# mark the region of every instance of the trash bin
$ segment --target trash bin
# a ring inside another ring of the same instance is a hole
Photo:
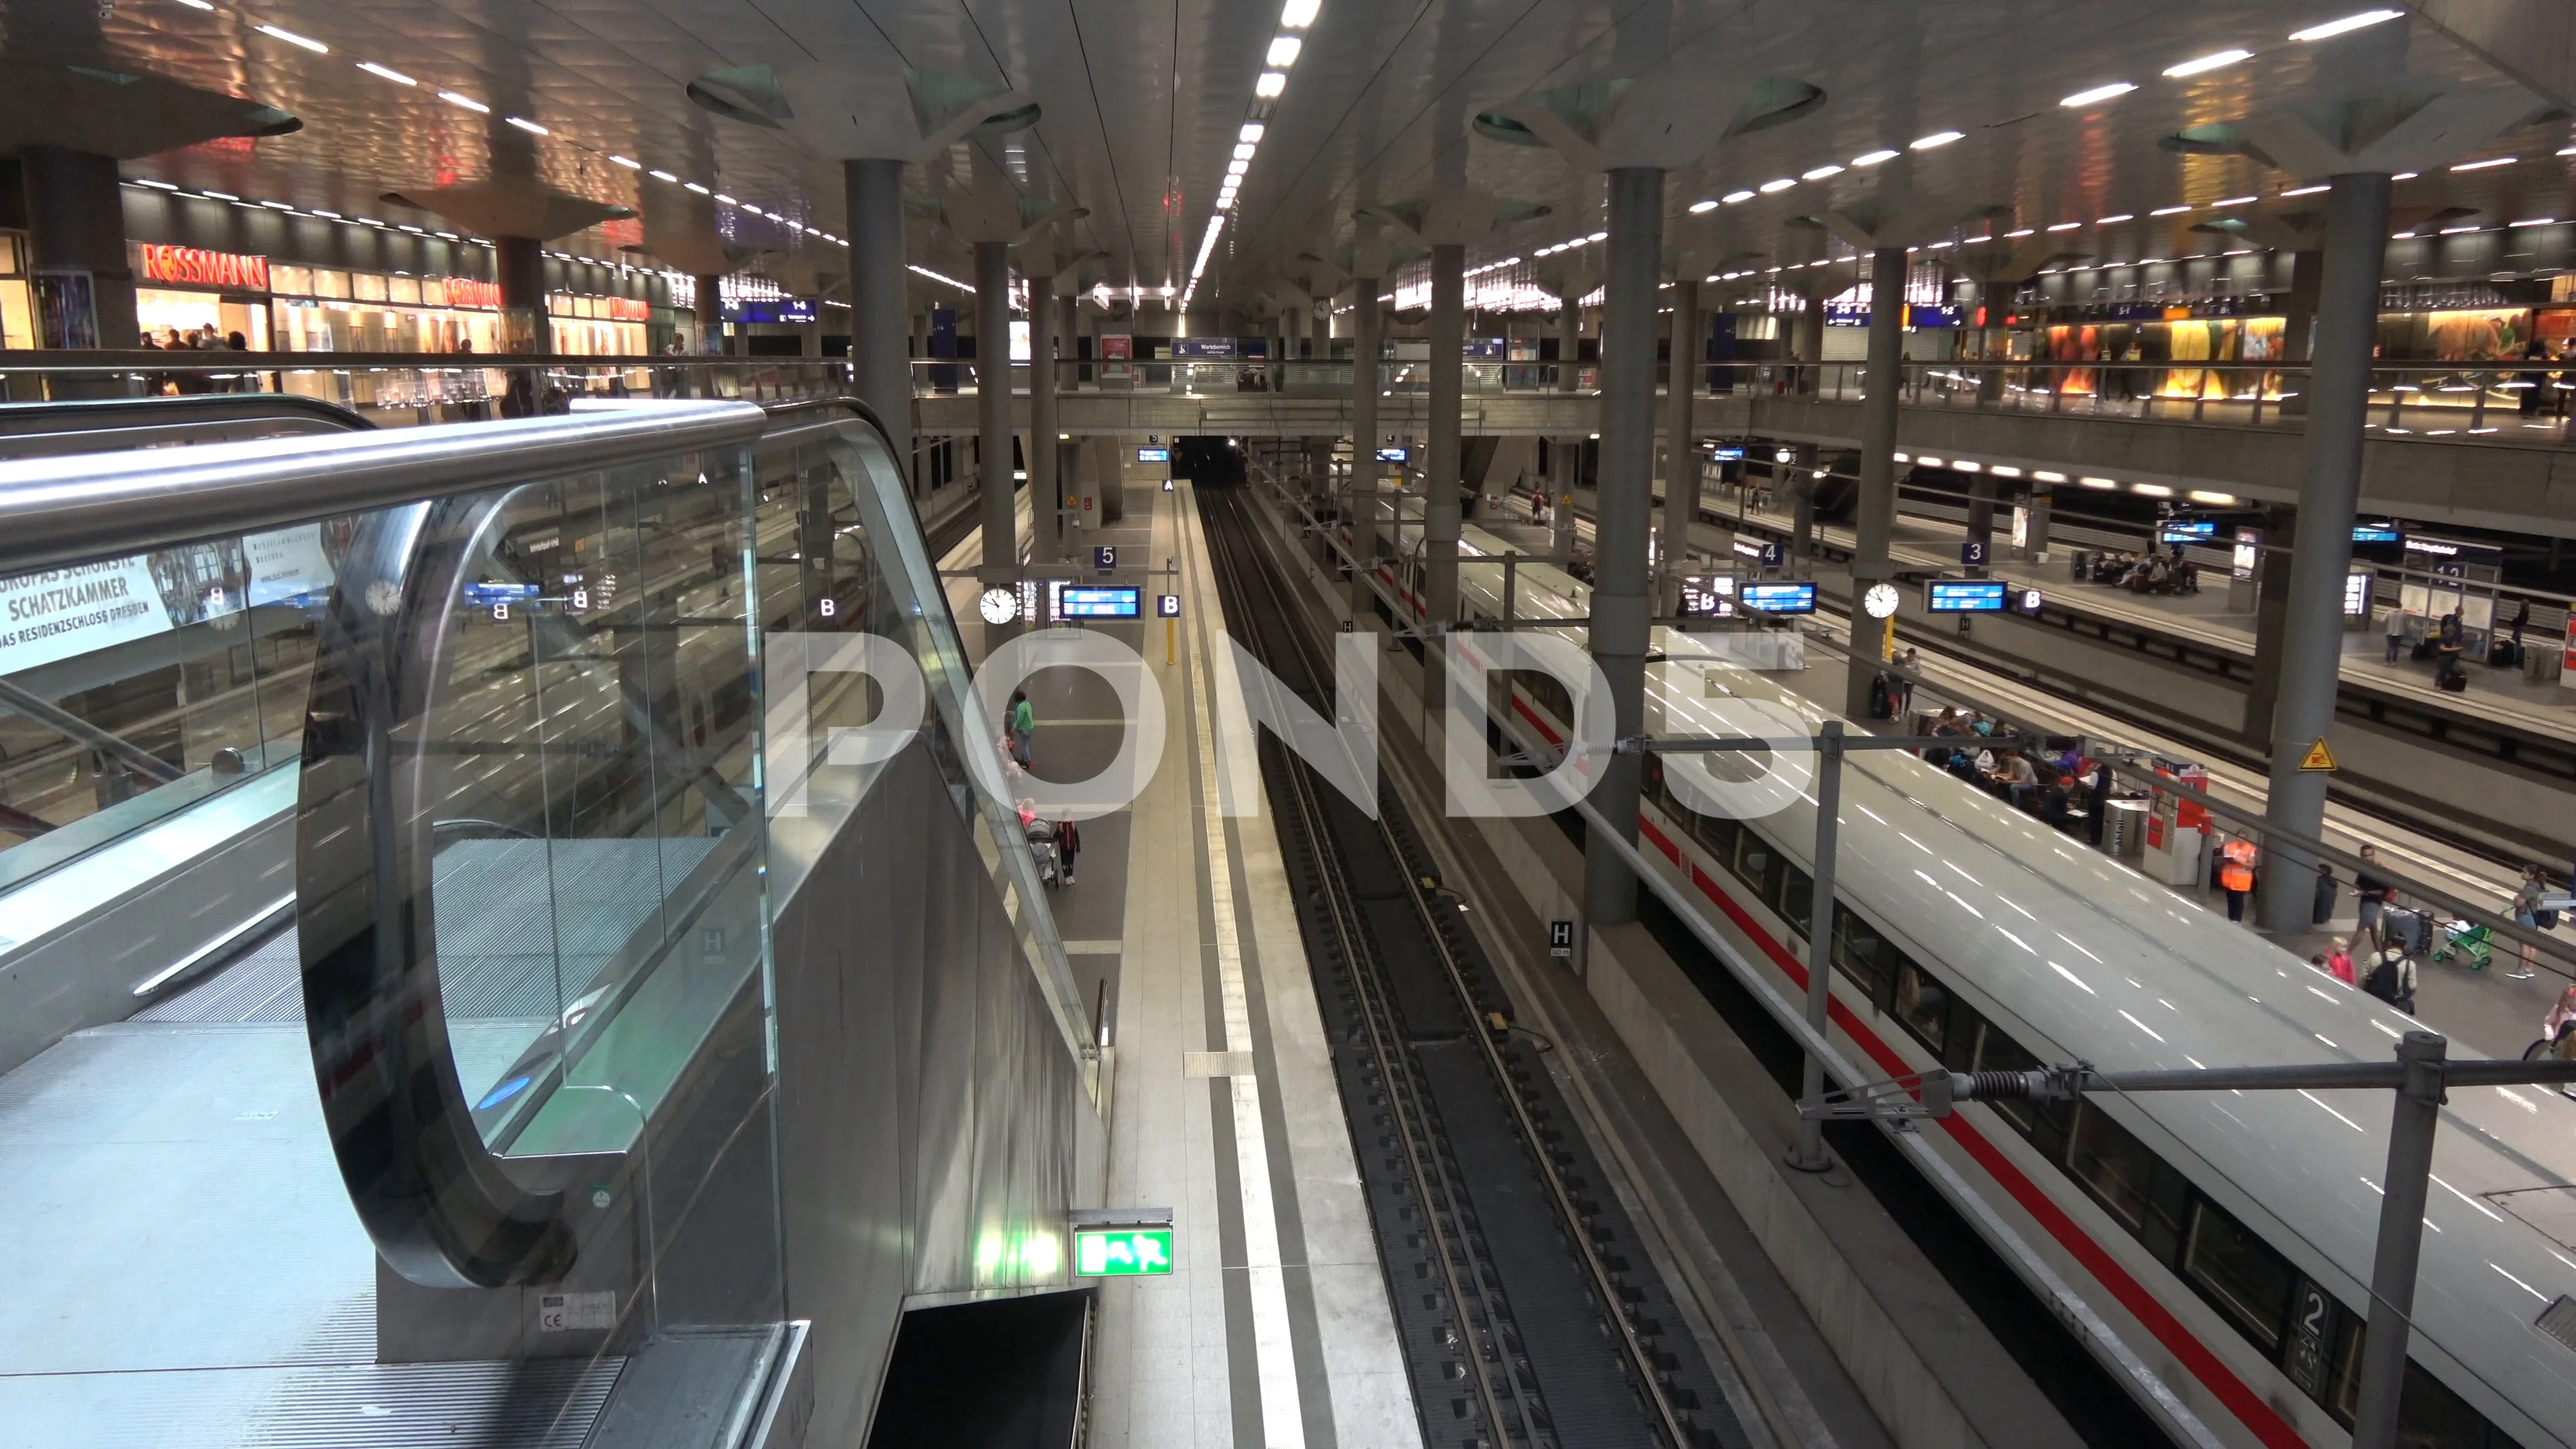
[[[2105,827],[2102,847],[2105,853],[2118,857],[2137,857],[2143,850],[2150,803],[2143,799],[2109,801],[2105,810]]]

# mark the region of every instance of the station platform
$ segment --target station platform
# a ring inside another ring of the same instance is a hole
[[[1076,534],[1081,552],[1106,543],[1158,570],[1177,558],[1180,574],[1120,579],[1181,596],[1180,621],[1092,622],[1089,630],[1138,651],[1166,710],[1163,758],[1130,807],[1084,821],[1072,877],[1049,900],[1086,1000],[1106,1001],[1112,1080],[1106,1201],[1173,1210],[1177,1267],[1169,1277],[1102,1280],[1099,1288],[1090,1443],[1140,1446],[1418,1445],[1418,1421],[1276,837],[1269,817],[1227,819],[1218,811],[1208,651],[1225,625],[1188,483],[1169,493],[1137,474],[1121,522]],[[1025,685],[1036,713],[1031,772],[1044,781],[1086,780],[1111,765],[1123,726],[1112,682],[1084,669],[1043,668]],[[970,533],[942,568],[971,569],[981,537]],[[960,618],[973,618],[974,581],[951,578]],[[969,626],[969,646],[979,666],[997,640]]]

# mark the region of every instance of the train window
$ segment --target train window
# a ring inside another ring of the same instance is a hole
[[[1813,881],[1807,872],[1784,860],[1776,908],[1791,930],[1804,939],[1809,933],[1812,915]]]
[[[1908,958],[1898,954],[1894,1014],[1922,1043],[1938,1054],[1946,1041],[1949,995],[1945,989]]]
[[[1892,981],[1894,948],[1866,921],[1846,906],[1836,905],[1833,960],[1859,986],[1873,1006],[1885,1010]]]
[[[1714,859],[1724,863],[1732,860],[1741,830],[1740,823],[1731,817],[1721,816],[1693,816],[1690,821],[1693,832],[1708,849]]]
[[[1751,829],[1741,830],[1734,871],[1753,896],[1768,906],[1776,904],[1778,875],[1786,861],[1764,840]]]
[[[2401,1396],[2396,1443],[2400,1449],[2513,1449],[2513,1440],[2497,1430],[2477,1410],[2411,1359],[2407,1364]]]
[[[1981,1052],[1983,1040],[1991,1028],[1980,1013],[1964,1002],[1953,998],[1950,1007],[1950,1017],[1945,1036],[1942,1064],[1953,1071],[1971,1071]]]
[[[2297,1276],[2286,1260],[2231,1216],[2204,1199],[2193,1203],[2188,1245],[2183,1261],[2184,1276],[2258,1345],[2276,1357]]]
[[[2062,1162],[2074,1108],[2071,1104],[2006,1099],[1990,1105],[2052,1161]],[[2045,1065],[2001,1030],[1988,1024],[1978,1047],[1976,1070],[2017,1071],[2039,1070]]]
[[[2160,1159],[2143,1143],[2090,1100],[2080,1103],[2065,1160],[2070,1173],[2117,1219],[2170,1265],[2179,1226],[2180,1205],[2169,1191],[2159,1191]]]

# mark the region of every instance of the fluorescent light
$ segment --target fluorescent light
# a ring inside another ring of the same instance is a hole
[[[165,191],[177,191],[179,187],[165,181],[146,179],[137,179],[134,184],[147,188]]]
[[[1826,164],[1802,173],[1801,179],[1811,181],[1821,180],[1841,173],[1845,168],[1838,164]]]
[[[1998,477],[2017,478],[2022,476],[2022,469],[2018,467],[2009,465],[1995,465],[1987,470]]]
[[[382,221],[371,218],[359,217],[354,220],[359,224],[381,228],[386,225]]]
[[[1937,468],[1946,466],[1941,458],[1925,455],[1917,457],[1914,461],[1923,466]]]
[[[1895,150],[1882,148],[1867,152],[1853,158],[1852,164],[1856,166],[1873,166],[1895,157],[1901,153]]]
[[[441,91],[438,96],[447,102],[480,114],[488,114],[490,109],[488,105],[452,91]]]
[[[732,196],[721,193],[712,193],[713,199],[722,204],[730,206],[737,205],[737,199]]]
[[[2310,195],[2330,191],[2330,184],[2316,184],[2282,191],[2279,195],[2283,197],[2290,197]]]
[[[1270,67],[1283,69],[1295,63],[1302,49],[1302,39],[1292,35],[1283,35],[1274,38],[1267,51],[1266,62]]]
[[[1247,161],[1255,155],[1257,148],[1254,144],[1247,142],[1237,144],[1233,149],[1233,158]]]
[[[1712,199],[1702,199],[1691,204],[1687,210],[1692,214],[1702,214],[1715,209],[1721,203]]]
[[[2291,41],[2310,42],[2326,39],[2399,17],[2403,12],[2392,9],[2379,9],[2359,13],[2290,33],[2288,37]]]
[[[2045,229],[2051,233],[2067,231],[2080,227],[2083,223],[2075,221],[2062,222],[2064,223],[2053,224]]]
[[[2089,476],[2078,478],[2079,485],[2087,488],[2102,489],[2116,489],[2118,485],[2114,480],[2108,478]]]
[[[2417,179],[2420,173],[2413,171],[2394,173],[2390,178],[2392,182],[2403,181]]]
[[[1739,190],[1726,194],[1722,199],[1725,204],[1735,204],[1752,199],[1757,193],[1751,190]]]
[[[2118,82],[2092,88],[2072,94],[2063,98],[2060,103],[2063,107],[2081,107],[2117,98],[2138,88],[2134,83]]]
[[[510,125],[537,135],[545,135],[550,134],[547,128],[533,121],[515,116],[509,116],[504,119]]]
[[[413,77],[369,61],[358,62],[358,69],[405,86],[416,86],[417,82]]]
[[[1941,131],[1919,138],[1910,143],[1909,149],[1918,150],[1928,150],[1949,144],[1963,138],[1964,133],[1956,131]]]
[[[253,28],[259,32],[316,53],[328,53],[329,47],[321,42],[269,24],[256,24]]]
[[[2169,78],[2183,78],[2226,67],[2250,58],[2253,52],[2243,49],[2227,49],[2179,63],[2164,70],[2162,74]]]
[[[205,198],[228,202],[238,202],[241,198],[232,194],[209,189],[199,193]]]
[[[2036,481],[2052,483],[2061,483],[2067,481],[2066,477],[2063,473],[2047,470],[2034,470],[2031,476]]]
[[[321,218],[337,220],[342,219],[342,214],[332,211],[316,208],[311,211],[312,215]]]
[[[1605,230],[1593,233],[1583,239],[1587,244],[1595,244],[1605,242],[1609,234]]]
[[[1302,29],[1311,25],[1318,15],[1321,0],[1287,0],[1280,19],[1281,26],[1285,28]]]
[[[2036,229],[2024,227],[2004,233],[2006,239],[2016,239],[2030,236],[2036,234]]]
[[[398,230],[416,235],[426,235],[424,229],[416,225],[406,223],[397,225]]]
[[[1762,184],[1759,188],[1760,193],[1770,194],[1792,187],[1797,183],[1793,178],[1778,178]]]
[[[178,0],[178,3],[203,11],[213,11],[215,7],[210,0]]]
[[[651,169],[646,173],[653,178],[668,183],[677,183],[678,179],[674,174],[658,169]]]
[[[703,196],[712,196],[710,189],[701,184],[691,181],[682,183],[685,189]]]
[[[2508,156],[2457,163],[2448,168],[2453,172],[2467,172],[2514,164],[2519,158]]]
[[[2160,217],[2187,213],[2193,209],[2191,205],[2183,204],[2154,209],[2149,215]]]
[[[2107,226],[2127,222],[2135,219],[2133,214],[2122,213],[2100,218],[2094,223],[2100,226]]]
[[[2552,225],[2556,223],[2557,219],[2553,217],[2540,217],[2513,221],[2510,225],[2517,227],[2540,226]]]
[[[1274,71],[1264,71],[1256,80],[1255,97],[1266,98],[1275,98],[1284,93],[1286,78],[1284,72]]]
[[[1239,134],[1239,142],[1256,143],[1262,139],[1266,129],[1263,122],[1247,122],[1242,125]]]
[[[2172,489],[2166,486],[2147,483],[2135,483],[2131,485],[2132,491],[2144,496],[2163,498],[2172,496]]]
[[[2235,495],[2223,492],[2199,490],[2190,490],[2187,496],[2193,501],[2214,506],[2231,506],[2237,501]]]
[[[1982,465],[1976,462],[1967,460],[1953,460],[1951,466],[1953,471],[1968,473],[1974,473],[1982,471]]]
[[[2229,207],[2254,203],[2260,199],[2255,195],[2245,195],[2221,199],[2210,204],[2213,208],[2222,207]]]
[[[259,203],[262,207],[290,212],[296,211],[294,207],[290,204],[274,200],[264,200]]]
[[[608,157],[612,162],[628,169],[641,169],[638,161],[622,155],[612,154]]]
[[[2482,229],[2475,225],[2463,225],[2439,229],[2441,235],[2452,235],[2473,233]]]

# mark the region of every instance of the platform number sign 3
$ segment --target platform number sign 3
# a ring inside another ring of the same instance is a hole
[[[1573,921],[1565,919],[1556,919],[1549,922],[1550,953],[1552,957],[1567,958],[1571,956],[1573,940]]]
[[[1960,552],[1961,562],[1963,566],[1979,566],[1988,562],[1988,545],[1983,542],[1972,540],[1962,543]]]

